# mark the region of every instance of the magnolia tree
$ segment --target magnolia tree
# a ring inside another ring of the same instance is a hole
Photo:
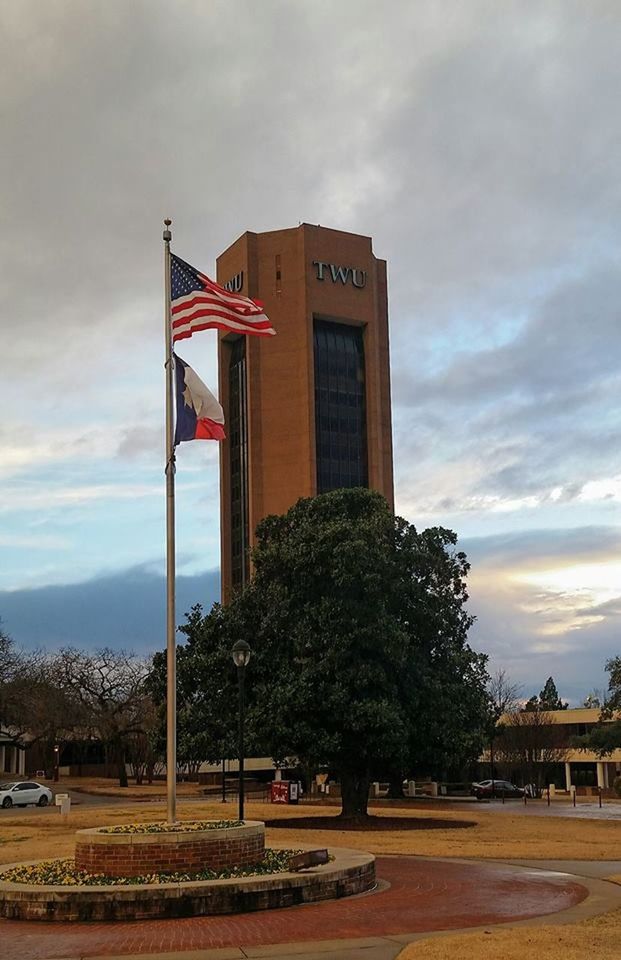
[[[294,755],[307,767],[328,766],[339,776],[344,817],[365,817],[370,780],[380,770],[405,771],[414,762],[448,766],[470,762],[480,754],[494,716],[487,690],[486,658],[470,649],[466,637],[472,621],[465,608],[468,564],[451,531],[435,528],[419,532],[402,518],[394,518],[383,496],[365,489],[347,489],[301,500],[282,516],[269,516],[258,525],[253,559],[254,575],[249,585],[225,607],[215,607],[206,617],[196,608],[183,628],[189,642],[179,650],[181,682],[181,736],[206,734],[205,759],[212,758],[235,730],[235,675],[229,652],[236,639],[246,638],[253,650],[247,681],[249,752],[266,753],[279,762]],[[163,696],[161,657],[153,666],[158,679],[153,686]]]

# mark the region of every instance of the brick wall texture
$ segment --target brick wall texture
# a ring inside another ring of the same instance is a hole
[[[114,835],[114,843],[97,842],[101,836],[78,836],[76,842],[76,867],[91,874],[102,874],[106,876],[131,877],[157,873],[187,872],[194,873],[206,868],[219,871],[231,866],[248,866],[262,860],[265,848],[263,832],[248,831],[240,826],[238,836],[233,836],[234,830],[220,831],[207,831],[201,834],[167,834],[161,843],[154,842],[154,835],[123,835],[124,842],[119,842],[119,835]]]

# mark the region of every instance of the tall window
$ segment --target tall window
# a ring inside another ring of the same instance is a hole
[[[231,538],[232,586],[236,589],[243,587],[249,578],[248,497],[248,476],[247,405],[246,338],[242,336],[235,341],[231,353],[229,367],[229,412],[228,423],[230,458]]]
[[[365,397],[365,371],[362,328],[314,319],[315,417],[316,429],[317,485],[318,494],[343,487],[368,486]]]

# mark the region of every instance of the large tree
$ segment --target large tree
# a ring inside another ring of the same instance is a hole
[[[365,489],[349,489],[298,501],[285,515],[268,517],[259,524],[253,556],[254,575],[248,587],[225,608],[217,608],[206,618],[192,618],[185,628],[192,654],[180,652],[180,662],[217,698],[220,689],[225,703],[235,703],[228,653],[234,640],[244,637],[254,649],[249,672],[249,726],[257,745],[279,761],[294,755],[307,766],[327,765],[340,777],[344,817],[366,816],[369,782],[379,769],[405,770],[415,761],[444,766],[467,762],[479,755],[491,717],[484,657],[471,651],[466,639],[471,620],[465,609],[467,560],[455,547],[456,536],[440,527],[419,533],[412,525],[392,515],[383,497]],[[206,676],[206,664],[218,676],[216,683]]]

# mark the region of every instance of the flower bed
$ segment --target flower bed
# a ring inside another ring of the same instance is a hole
[[[174,883],[247,877],[287,872],[290,857],[300,853],[300,850],[273,850],[268,848],[262,861],[246,867],[232,867],[217,871],[206,869],[192,873],[177,871],[170,873],[156,873],[133,877],[113,877],[101,874],[92,874],[77,868],[74,859],[62,859],[42,861],[35,864],[25,864],[14,867],[0,874],[0,882],[20,883],[47,886],[53,885],[72,886],[87,886]]]
[[[183,821],[172,824],[164,822],[125,824],[99,828],[99,832],[103,834],[115,834],[132,835],[194,832],[215,829],[226,829],[243,826],[243,822],[239,820],[203,820],[199,821]]]
[[[265,853],[265,831],[263,822],[244,821],[192,821],[178,824],[131,824],[78,830],[76,834],[75,860],[77,869],[88,874],[130,878],[141,876],[181,873],[193,875],[207,869],[216,873],[233,868],[247,868],[262,861]]]

